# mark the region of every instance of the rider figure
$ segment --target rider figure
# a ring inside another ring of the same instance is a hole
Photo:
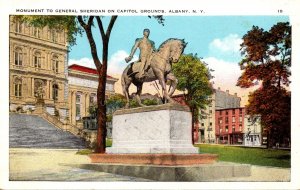
[[[150,30],[148,29],[144,29],[143,34],[143,38],[137,38],[129,56],[130,57],[125,58],[125,61],[128,63],[132,59],[135,52],[138,47],[140,50],[139,60],[137,60],[141,62],[138,73],[137,78],[143,78],[145,75],[145,71],[149,64],[148,62],[151,54],[155,51],[155,46],[153,41],[148,39],[148,38],[150,34]]]

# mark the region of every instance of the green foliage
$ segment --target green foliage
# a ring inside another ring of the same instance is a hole
[[[112,122],[112,114],[108,114],[107,117],[107,122]]]
[[[211,74],[205,63],[204,63],[195,55],[190,54],[188,55],[182,55],[178,63],[172,65],[173,72],[178,80],[177,89],[186,92],[185,96],[185,100],[191,108],[204,108],[208,103],[208,96],[212,94],[212,88],[210,82]]]
[[[123,95],[119,94],[115,94],[106,99],[106,102],[107,112],[111,114],[112,113],[118,109],[122,108],[124,107],[126,103],[126,99]]]
[[[94,152],[90,149],[81,149],[83,150],[78,150],[76,153],[76,154],[81,155],[88,155],[93,153]]]
[[[291,167],[291,161],[290,157],[291,157],[290,151],[286,150],[265,149],[257,148],[242,147],[238,147],[219,145],[215,145],[201,144],[196,146],[201,148],[200,149],[201,153],[206,153],[215,154],[219,155],[219,161],[223,161],[240,163],[247,164],[266,166],[280,167],[289,168]]]
[[[290,141],[291,107],[290,103],[291,101],[290,92],[287,90],[290,83],[291,49],[291,27],[288,22],[283,23],[279,22],[268,31],[264,31],[264,29],[255,26],[243,36],[243,42],[241,46],[243,58],[240,63],[240,67],[243,72],[238,80],[237,85],[243,88],[248,88],[255,85],[261,84],[261,87],[249,95],[249,103],[246,107],[249,115],[261,115],[261,120],[265,130],[267,130],[268,135],[268,145],[273,146],[273,143],[280,142],[281,144]]]
[[[112,145],[112,139],[107,138],[106,141],[106,147],[111,147]]]
[[[147,106],[154,105],[158,105],[158,104],[157,100],[153,99],[149,99],[147,98],[142,100],[141,99],[142,104],[146,105]],[[136,99],[131,99],[129,103],[130,103],[130,108],[135,108],[140,107],[140,106],[137,101]]]
[[[78,34],[82,34],[82,30],[83,31],[81,27],[77,21],[76,16],[58,16],[38,15],[30,15],[32,16],[24,15],[17,15],[19,16],[14,16],[14,19],[23,22],[25,22],[32,26],[42,28],[46,26],[47,26],[51,29],[55,29],[57,31],[63,31],[67,33],[67,40],[69,44],[69,46],[75,45],[76,43],[76,35]]]

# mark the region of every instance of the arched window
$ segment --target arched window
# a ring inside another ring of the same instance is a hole
[[[41,29],[37,27],[33,27],[33,35],[38,38],[40,38],[41,34]]]
[[[15,65],[20,66],[22,65],[23,59],[22,49],[20,48],[16,48],[14,54],[14,61]]]
[[[36,52],[33,57],[34,67],[39,68],[41,68],[41,54],[38,52]]]
[[[58,36],[58,35],[57,31],[53,29],[52,31],[51,29],[50,36],[51,41],[56,42],[57,42]]]
[[[52,92],[52,96],[54,100],[58,100],[58,89],[59,89],[57,84],[53,84],[52,88],[53,88]]]
[[[90,101],[89,101],[91,105],[97,104],[96,103],[97,99],[96,94],[92,93],[91,95],[90,93]]]
[[[52,68],[54,72],[58,73],[59,71],[59,60],[58,56],[54,56],[52,60]]]
[[[18,21],[16,21],[15,24],[15,32],[20,33],[22,33],[22,23]]]
[[[14,80],[14,95],[17,97],[21,97],[22,95],[22,79],[20,77],[16,77]]]

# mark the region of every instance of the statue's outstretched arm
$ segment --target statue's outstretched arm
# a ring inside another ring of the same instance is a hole
[[[132,59],[135,52],[139,45],[139,41],[141,40],[137,39],[136,40],[134,46],[132,47],[130,55],[126,58],[125,59],[125,60],[128,64],[129,60],[130,62],[131,60]]]
[[[135,52],[138,47],[139,43],[140,40],[137,39],[134,45],[131,50],[131,52],[129,56],[129,57],[133,57],[133,56]]]

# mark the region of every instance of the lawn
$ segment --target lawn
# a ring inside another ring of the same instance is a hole
[[[200,153],[205,153],[218,154],[219,156],[219,161],[224,161],[240,163],[250,164],[254,165],[269,166],[289,168],[291,167],[290,156],[290,151],[288,150],[265,149],[258,148],[242,147],[226,146],[222,145],[217,145],[199,144],[201,145],[196,145],[194,146],[200,147]]]

